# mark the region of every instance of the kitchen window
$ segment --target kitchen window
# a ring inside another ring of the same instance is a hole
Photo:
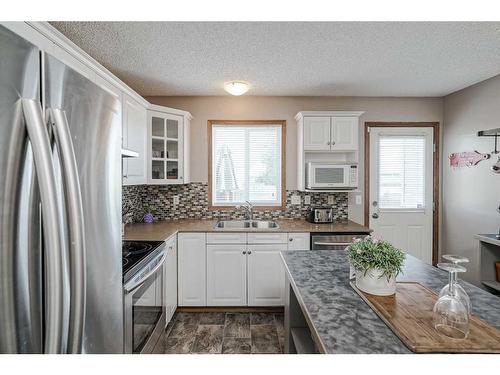
[[[234,206],[249,201],[256,207],[279,208],[284,207],[285,165],[285,121],[225,121],[208,121],[209,149],[209,206],[214,207]]]

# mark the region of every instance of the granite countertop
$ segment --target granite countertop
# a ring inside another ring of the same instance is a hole
[[[497,238],[495,234],[478,234],[474,236],[476,237],[475,238],[482,242],[484,242],[492,244],[498,246],[500,246],[500,239]]]
[[[191,219],[189,220],[173,220],[159,221],[152,224],[141,223],[129,224],[125,225],[125,231],[124,240],[164,240],[178,232],[235,232],[234,230],[228,231],[229,230],[214,229],[217,220],[197,220]],[[237,230],[237,232],[336,232],[340,233],[353,232],[370,232],[369,228],[351,221],[342,222],[331,224],[316,224],[310,223],[302,219],[285,219],[276,221],[280,226],[276,229],[245,229]]]
[[[345,252],[339,251],[319,250],[321,251],[294,251],[282,252],[281,255],[286,266],[289,280],[309,324],[314,338],[320,350],[326,353],[411,353],[409,350],[349,285],[349,265]],[[407,254],[404,267],[404,274],[398,277],[397,281],[416,281],[439,293],[440,289],[448,282],[448,274]],[[471,300],[472,312],[500,330],[500,298],[493,295],[468,283],[460,281]]]

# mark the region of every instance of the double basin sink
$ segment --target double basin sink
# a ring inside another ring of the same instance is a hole
[[[225,230],[240,230],[244,229],[249,230],[256,229],[254,230],[263,229],[278,229],[279,225],[275,221],[253,220],[228,220],[226,221],[219,221],[215,224],[214,229]]]

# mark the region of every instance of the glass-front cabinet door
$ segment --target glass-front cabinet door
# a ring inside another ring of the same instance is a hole
[[[182,136],[183,116],[151,111],[149,116],[150,120],[150,182],[161,184],[174,184],[183,183],[182,164]]]

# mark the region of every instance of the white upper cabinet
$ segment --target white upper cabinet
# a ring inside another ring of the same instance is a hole
[[[303,128],[303,151],[358,151],[358,137],[359,115],[345,116],[347,115],[333,115],[333,111],[331,116],[327,116],[305,115],[301,116],[299,121],[303,121],[303,126],[298,128]]]
[[[359,121],[358,117],[332,117],[331,130],[331,141],[330,145],[332,150],[340,150],[351,151],[358,150],[358,133]]]
[[[359,118],[365,112],[359,111],[301,111],[294,117],[297,121],[297,189],[301,191],[306,191],[306,167],[309,162],[331,163],[342,164],[358,164],[359,160]]]
[[[148,116],[148,183],[153,184],[183,184],[189,182],[189,127],[191,117],[189,113],[164,107],[152,106],[155,110],[149,110]]]
[[[304,117],[304,149],[309,150],[330,150],[331,128],[331,117]]]
[[[135,158],[122,158],[123,170],[123,185],[134,185],[147,183],[147,157],[146,153],[147,141],[147,111],[146,107],[136,101],[127,94],[123,94],[122,103],[123,128],[122,129],[122,147],[136,152],[140,155]]]

